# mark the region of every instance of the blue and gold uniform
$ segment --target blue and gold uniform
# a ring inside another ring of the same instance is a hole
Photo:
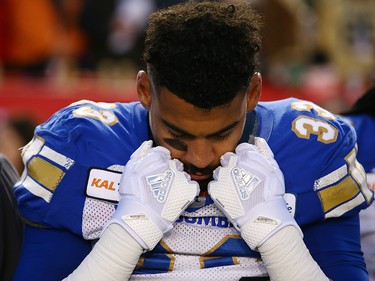
[[[375,116],[374,112],[356,112],[344,116],[354,127],[356,131],[358,140],[358,153],[357,158],[363,166],[367,175],[367,179],[370,189],[375,190]],[[370,207],[360,213],[361,231],[361,242],[369,274],[370,281],[375,281],[375,204],[373,203]],[[370,99],[370,95],[375,96],[374,87],[363,96]],[[367,105],[370,107],[375,105],[374,103],[369,100]]]
[[[24,270],[17,272],[16,280],[61,280],[74,270],[88,253],[99,236],[103,227],[111,217],[118,201],[118,186],[121,173],[131,154],[147,139],[152,139],[148,123],[147,111],[138,103],[96,103],[88,101],[81,101],[59,111],[45,123],[37,127],[34,138],[23,150],[22,155],[27,167],[15,190],[21,214],[28,223],[25,230],[29,239],[25,242],[20,264]],[[304,232],[304,240],[314,258],[328,276],[334,280],[367,280],[367,274],[360,247],[358,213],[372,202],[373,196],[366,183],[364,170],[357,160],[356,134],[352,127],[336,116],[310,102],[293,99],[271,102],[260,102],[254,111],[248,114],[241,142],[251,141],[254,136],[265,138],[274,153],[275,158],[284,174],[286,186],[285,198],[289,209]],[[266,276],[267,272],[257,252],[251,251],[235,229],[216,207],[208,196],[201,196],[179,218],[173,230],[166,234],[154,250],[143,254],[131,280],[190,280],[195,277],[201,280],[238,280],[244,276]],[[27,273],[39,272],[32,276]]]

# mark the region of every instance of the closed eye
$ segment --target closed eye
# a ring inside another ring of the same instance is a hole
[[[176,133],[171,130],[168,130],[168,132],[171,136],[177,140],[187,139],[191,139],[193,138],[192,136],[180,133]]]
[[[173,133],[172,131],[168,130],[169,134],[173,137],[171,138],[164,138],[164,141],[169,145],[175,149],[181,151],[187,151],[188,147],[186,143],[181,139],[182,135]]]
[[[228,139],[231,135],[232,131],[233,130],[228,131],[223,134],[224,133],[218,134],[214,134],[207,137],[209,139],[210,139],[218,141],[224,141]],[[169,134],[175,139],[179,141],[193,139],[194,137],[189,135],[178,133],[172,132],[174,131],[169,130]]]
[[[229,132],[224,134],[210,136],[212,137],[209,137],[219,141],[224,141],[228,139],[231,135],[232,131]]]

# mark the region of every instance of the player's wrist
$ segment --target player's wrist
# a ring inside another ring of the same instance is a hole
[[[292,226],[296,228],[301,237],[304,235],[294,219],[287,209],[286,204],[283,198],[279,197],[271,200],[260,203],[253,208],[243,217],[237,220],[241,235],[245,241],[250,247],[251,249],[255,250],[276,233],[286,226]]]
[[[112,224],[107,227],[105,232],[102,233],[102,236],[96,244],[91,252],[74,272],[64,279],[64,281],[70,281],[89,280],[96,281],[105,280],[109,281],[122,280],[128,280],[138,262],[143,250],[137,241],[125,230],[117,224]]]
[[[303,240],[299,231],[294,226],[287,226],[280,229],[272,236],[263,243],[258,249],[271,280],[286,281],[296,280],[313,281],[327,281],[329,280],[316,262],[312,257]]]

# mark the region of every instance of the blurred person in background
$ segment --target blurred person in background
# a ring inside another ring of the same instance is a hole
[[[116,1],[110,0],[106,1],[96,0],[83,0],[83,5],[80,20],[80,26],[87,39],[89,47],[83,57],[82,62],[82,68],[95,71],[107,67],[108,71],[115,67],[120,67],[123,72],[130,72],[130,75],[136,75],[137,69],[144,68],[142,57],[145,35],[144,31],[147,24],[147,18],[151,12],[163,8],[186,1],[187,0],[122,0]]]
[[[151,12],[153,12],[156,8],[154,1],[146,0],[121,0],[117,2],[111,21],[111,27],[107,45],[108,43],[110,49],[114,56],[126,56],[127,53],[133,61],[132,62],[136,68],[142,67],[139,63],[143,49],[144,35],[144,30],[147,24],[147,18]]]
[[[1,43],[2,53],[0,59],[6,72],[15,72],[30,75],[39,75],[43,73],[52,54],[53,45],[56,40],[56,31],[57,23],[51,1],[47,0],[26,1],[22,0],[1,0],[1,4],[2,13],[5,17],[2,21],[2,26],[3,34]]]
[[[22,162],[20,149],[33,137],[34,124],[30,118],[16,117],[9,117],[6,111],[0,108],[0,280],[5,281],[11,281],[16,267],[21,248],[23,232],[23,223],[18,213],[16,202],[13,192],[13,186],[18,179],[24,167]]]
[[[360,97],[352,107],[352,108],[342,113],[343,116],[353,125],[356,130],[358,138],[358,152],[357,156],[359,161],[363,166],[367,174],[367,180],[370,188],[375,189],[375,85],[364,94],[364,95]],[[372,204],[369,208],[361,212],[360,211],[361,227],[361,238],[362,248],[368,269],[370,280],[375,281],[375,204]]]
[[[17,209],[17,205],[13,190],[13,186],[19,178],[18,172],[17,172],[12,164],[4,154],[0,153],[0,281],[13,281],[13,276],[21,249],[23,232],[23,223]]]
[[[340,102],[341,84],[342,82],[336,69],[328,53],[317,48],[312,54],[306,65],[302,75],[302,92],[306,97],[307,99],[311,100],[334,113],[338,113],[342,110],[343,106]]]
[[[78,18],[80,11],[80,0],[1,0],[0,6],[1,36],[1,45],[0,60],[7,74],[14,74],[35,77],[44,77],[50,67],[56,67],[58,61],[62,59],[69,61],[76,61],[85,48],[85,44],[83,36],[78,27]]]
[[[20,176],[24,168],[23,162],[21,156],[21,150],[33,137],[36,124],[30,117],[18,116],[20,117],[9,117],[3,114],[3,116],[0,120],[0,153],[4,154],[10,161],[14,166]]]

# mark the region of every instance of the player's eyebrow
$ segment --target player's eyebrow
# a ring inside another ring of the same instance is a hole
[[[186,131],[171,124],[167,121],[165,119],[161,118],[162,123],[163,123],[168,127],[174,131],[175,131],[187,137],[195,138],[197,136],[190,133]],[[238,125],[241,122],[238,120],[234,122],[225,127],[226,128],[221,129],[216,132],[209,134],[205,136],[204,137],[208,138],[223,134],[224,133],[229,131]]]

